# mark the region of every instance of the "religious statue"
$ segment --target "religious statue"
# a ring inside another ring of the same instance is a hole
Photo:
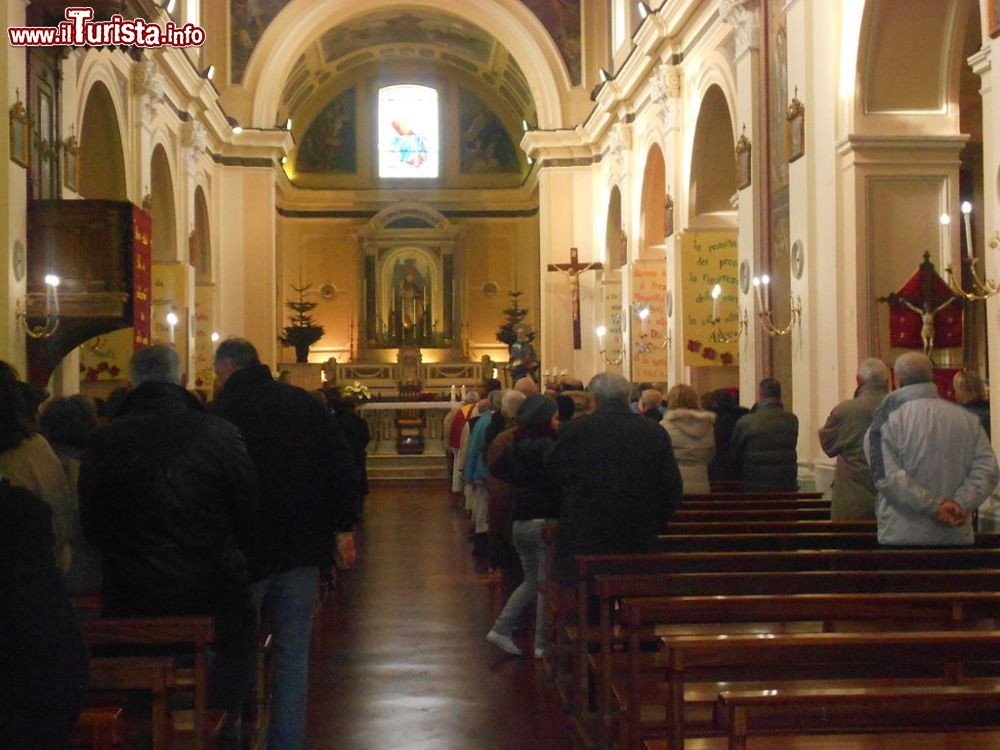
[[[930,300],[924,300],[922,308],[915,305],[900,295],[891,295],[892,301],[899,303],[921,316],[921,338],[923,345],[923,353],[930,359],[934,348],[935,324],[935,317],[953,302],[954,297],[949,298],[934,309]]]
[[[401,329],[399,333],[409,332],[410,337],[421,335],[428,289],[424,276],[417,268],[412,258],[408,258],[395,266],[393,274],[394,309],[398,321],[396,325]]]

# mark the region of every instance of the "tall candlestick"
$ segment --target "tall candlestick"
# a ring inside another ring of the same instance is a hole
[[[756,276],[752,278],[752,283],[754,288],[756,301],[757,303],[758,312],[764,312],[761,290],[760,283],[760,279]]]
[[[965,229],[965,247],[967,255],[971,260],[974,256],[972,235],[971,216],[972,207],[970,202],[962,202],[961,209],[963,214]]]
[[[721,286],[717,283],[711,291],[712,303],[712,316],[713,322],[719,322],[719,299],[721,295]]]
[[[762,290],[761,288],[762,306],[762,311],[769,312],[770,299],[769,292],[770,277],[765,273],[761,278]]]

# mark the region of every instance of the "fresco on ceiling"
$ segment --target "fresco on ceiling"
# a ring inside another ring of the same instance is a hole
[[[461,172],[469,174],[516,173],[520,171],[518,156],[510,136],[500,119],[476,96],[463,89],[460,93],[460,124],[461,136],[460,156]]]
[[[231,0],[230,12],[231,16],[231,81],[235,83],[241,81],[252,53],[267,27],[291,0]]]
[[[323,35],[321,44],[325,60],[334,61],[369,47],[398,44],[434,45],[446,48],[450,52],[485,65],[490,61],[495,43],[492,37],[481,29],[455,17],[438,14],[418,16],[397,11],[388,11],[368,15],[339,26]]]
[[[552,38],[561,53],[573,84],[578,85],[581,81],[581,15],[580,0],[521,0],[525,5],[537,16]]]
[[[356,145],[356,88],[350,88],[329,103],[311,123],[298,149],[295,170],[299,173],[321,173],[354,174],[357,170]]]

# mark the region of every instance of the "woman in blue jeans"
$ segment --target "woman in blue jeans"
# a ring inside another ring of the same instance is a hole
[[[558,421],[556,401],[546,396],[537,395],[527,398],[517,412],[515,433],[512,443],[488,468],[496,477],[513,485],[513,542],[522,564],[524,580],[511,595],[485,639],[508,653],[521,656],[522,652],[510,636],[524,611],[537,598],[534,656],[541,659],[544,649],[544,602],[538,585],[545,581],[545,544],[542,537],[542,528],[558,519],[561,502],[560,489],[549,478],[544,467],[544,454],[554,439]]]

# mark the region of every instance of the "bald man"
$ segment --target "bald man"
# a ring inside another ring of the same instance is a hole
[[[901,387],[886,397],[875,411],[865,441],[865,448],[877,492],[876,509],[879,542],[888,545],[927,545],[944,546],[971,545],[974,541],[972,513],[988,499],[1000,480],[1000,470],[990,444],[975,415],[939,397],[933,378],[933,364],[925,354],[911,352],[897,358],[893,371]]]
[[[526,398],[538,394],[539,390],[537,385],[531,377],[526,376],[517,380],[514,385],[514,390],[523,394]]]

